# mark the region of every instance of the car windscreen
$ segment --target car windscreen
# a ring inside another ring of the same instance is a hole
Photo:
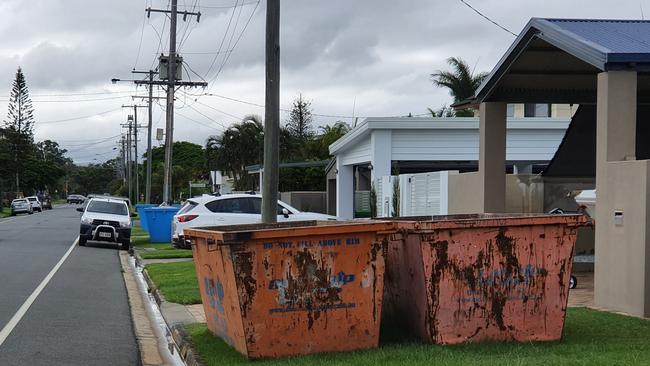
[[[37,201],[37,198],[28,198],[29,201],[35,201],[33,202]]]
[[[198,203],[193,201],[187,200],[179,210],[176,215],[179,215],[184,214],[190,211],[195,208],[198,204]]]
[[[22,199],[19,199],[12,201],[12,204],[23,203],[21,204],[27,203],[27,200]]]
[[[95,201],[91,201],[88,205],[86,210],[89,212],[103,213],[107,214],[120,215],[128,215],[128,211],[125,203],[117,202]]]

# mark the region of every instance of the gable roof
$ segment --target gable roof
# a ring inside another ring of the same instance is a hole
[[[650,21],[638,20],[604,20],[582,19],[554,19],[532,18],[489,75],[477,90],[474,100],[478,102],[485,101],[516,60],[537,40],[541,40],[554,47],[578,59],[591,66],[595,71],[622,70],[650,71]]]

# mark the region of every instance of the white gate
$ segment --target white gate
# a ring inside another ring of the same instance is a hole
[[[377,217],[390,217],[392,213],[393,197],[394,188],[393,183],[395,179],[399,179],[400,207],[400,216],[417,216],[444,215],[448,214],[449,202],[449,175],[458,174],[458,171],[442,171],[438,172],[411,174],[405,174],[398,176],[386,176],[378,178],[376,183],[377,203]]]

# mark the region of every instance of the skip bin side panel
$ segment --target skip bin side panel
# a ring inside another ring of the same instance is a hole
[[[239,301],[232,263],[230,259],[230,248],[226,246],[217,246],[214,239],[208,239],[204,236],[192,238],[192,247],[201,297],[208,327],[211,332],[222,339],[228,344],[244,355],[248,353],[245,340],[245,335],[242,322]]]
[[[571,268],[571,255],[575,241],[575,228],[568,228],[564,225],[547,225],[542,224],[514,227],[469,227],[435,231],[422,236],[426,278],[430,297],[428,330],[431,342],[450,344],[485,340],[506,341],[531,341],[560,339],[563,327],[568,293],[568,280]]]
[[[252,240],[244,246],[232,246],[234,266],[238,284],[249,358],[272,358],[311,353],[344,351],[377,347],[383,291],[384,255],[381,243],[376,241],[374,232],[365,232],[319,235],[315,232],[303,236],[269,240]]]

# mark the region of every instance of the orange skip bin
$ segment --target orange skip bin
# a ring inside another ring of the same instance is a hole
[[[205,229],[185,229],[185,235],[191,242],[203,304],[209,329],[241,353],[250,358],[272,358],[314,353],[344,351],[377,347],[382,305],[385,245],[377,241],[377,234],[396,224],[380,222],[347,224],[312,221],[271,225],[252,225],[224,226]]]
[[[383,319],[391,324],[400,324],[429,343],[452,344],[487,340],[498,341],[547,341],[560,339],[564,324],[572,262],[572,255],[576,237],[577,227],[587,222],[583,215],[464,215],[418,218],[405,218],[395,221],[402,228],[400,237],[389,235]]]

